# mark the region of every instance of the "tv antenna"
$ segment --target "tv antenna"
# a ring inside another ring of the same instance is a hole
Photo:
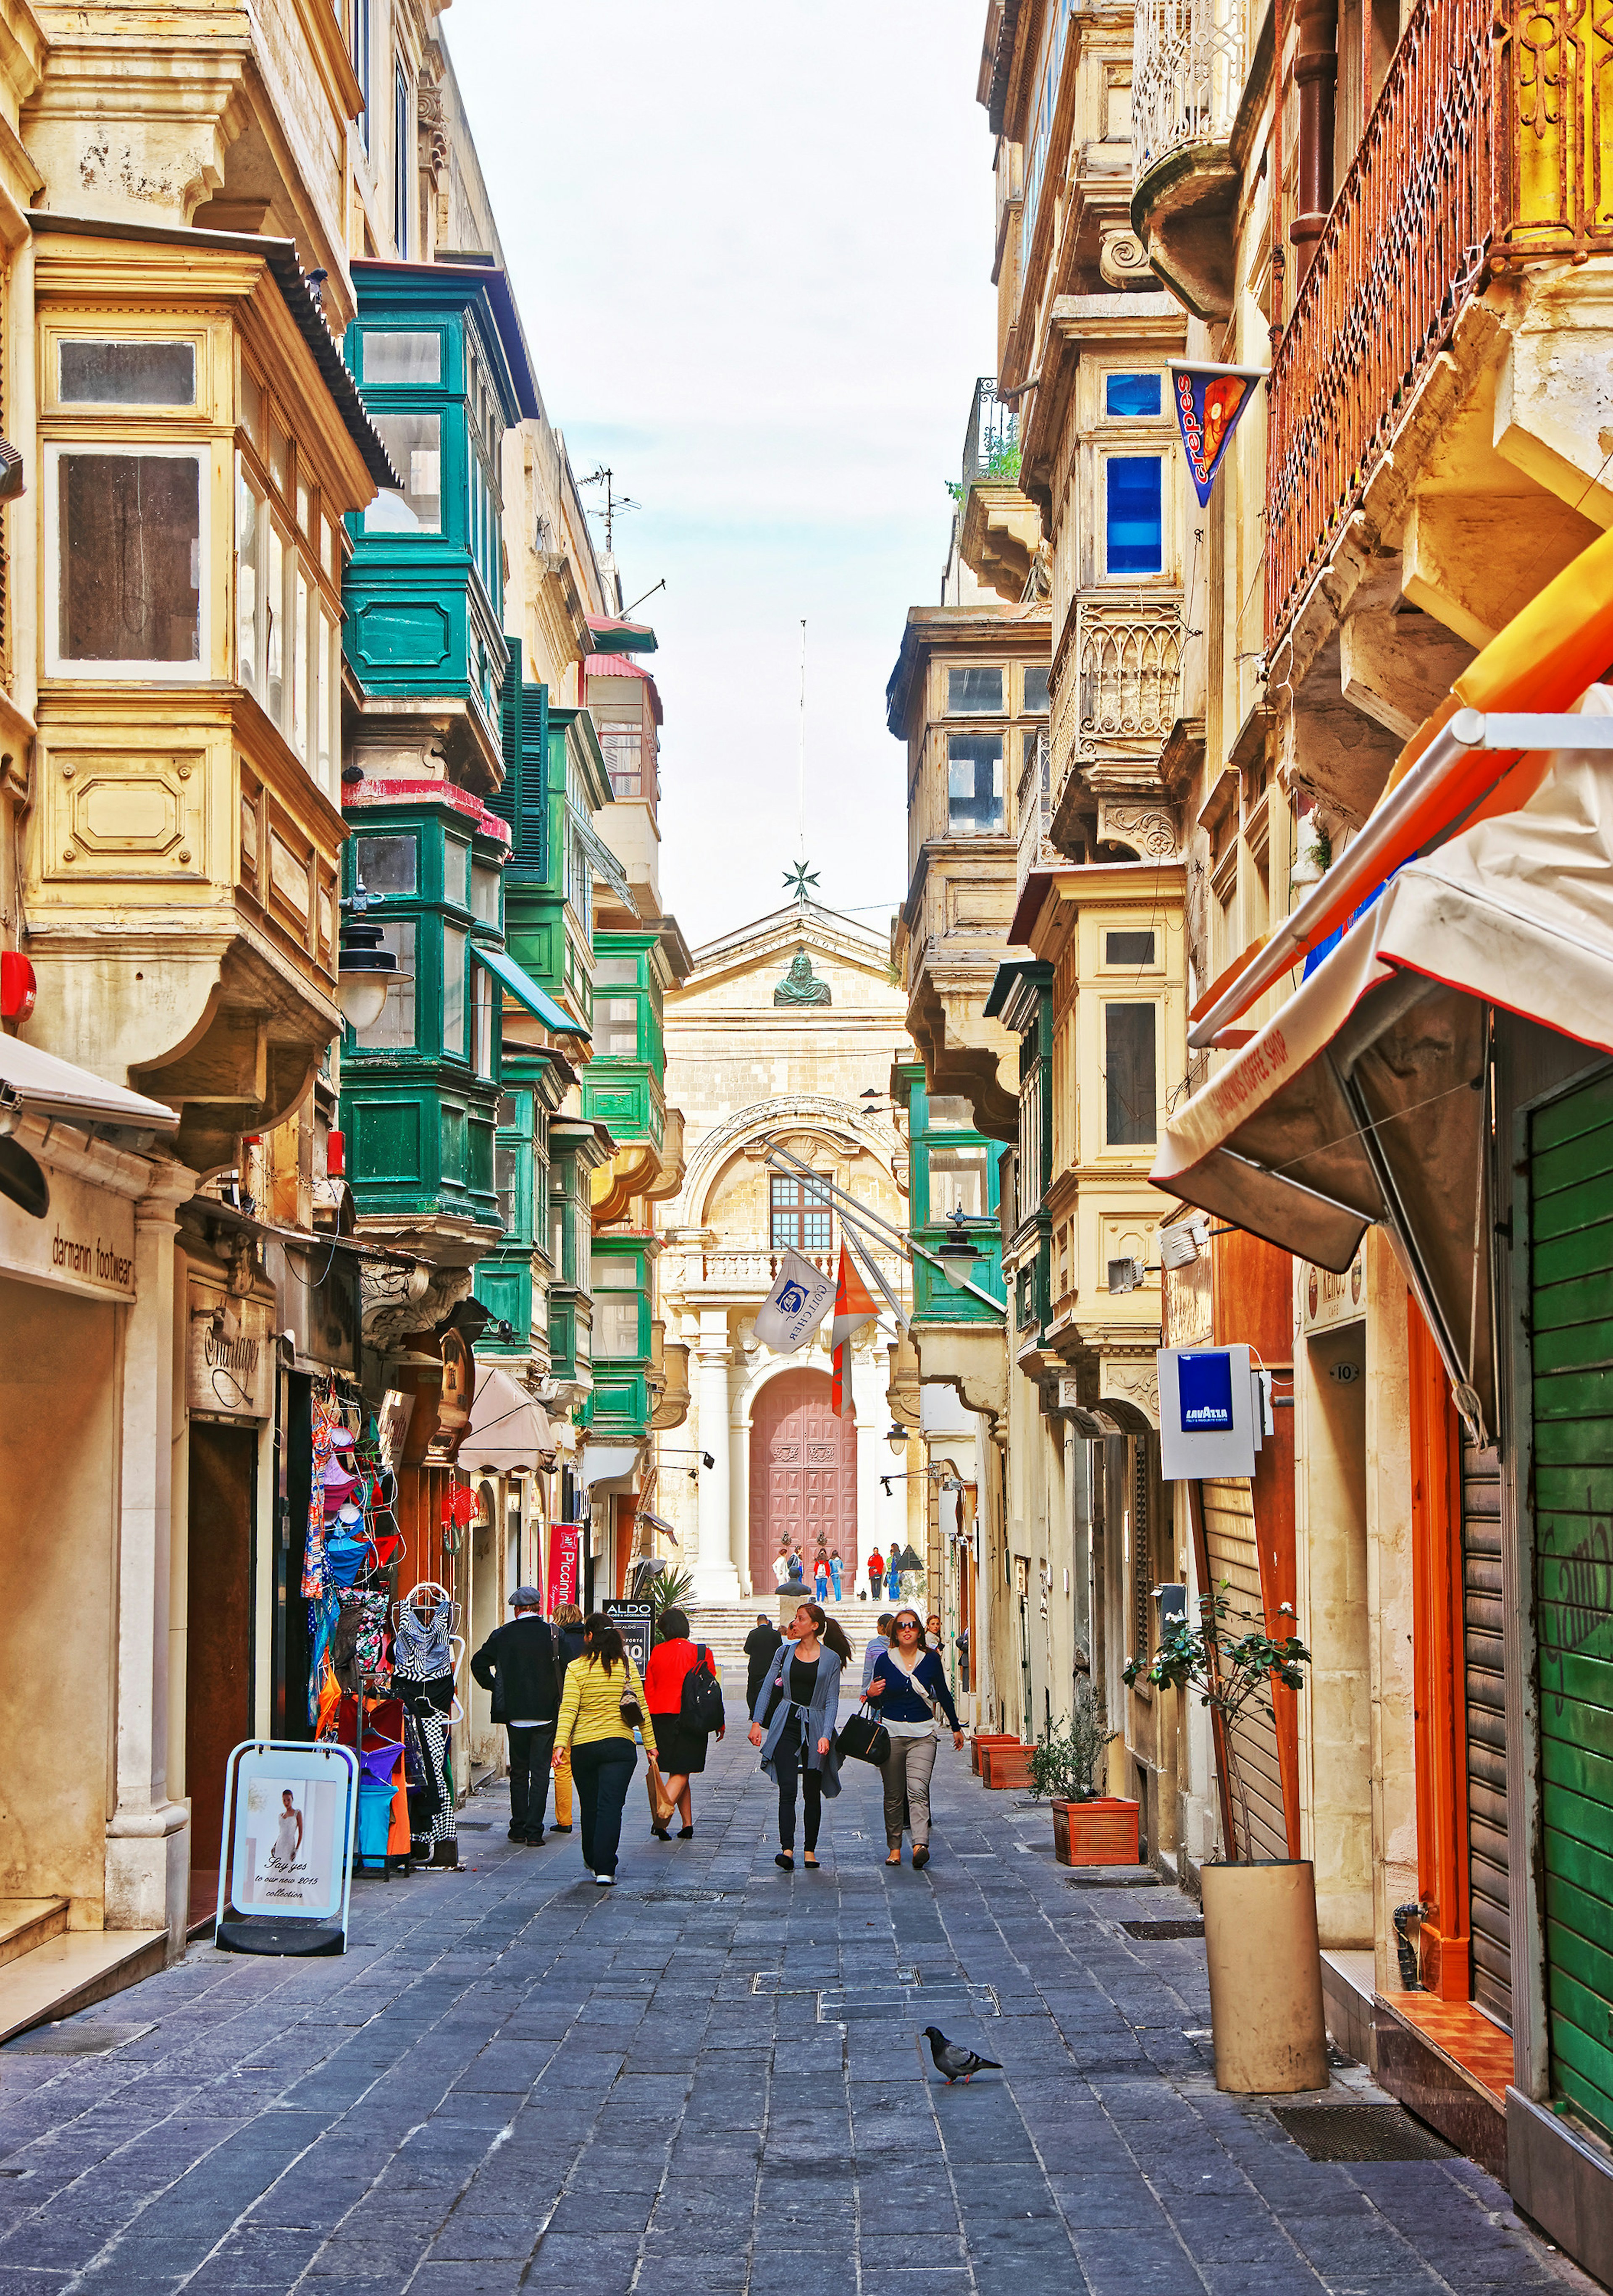
[[[591,512],[589,515],[603,515],[605,526],[605,546],[607,555],[613,555],[613,525],[616,515],[638,510],[643,506],[637,501],[623,496],[615,496],[613,489],[613,472],[611,466],[601,465],[592,473],[578,481],[579,486],[604,485],[605,501],[603,512]]]

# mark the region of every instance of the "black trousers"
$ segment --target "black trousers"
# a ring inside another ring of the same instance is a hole
[[[579,1806],[583,1862],[588,1872],[612,1874],[616,1872],[623,1803],[637,1765],[637,1746],[630,1742],[615,1738],[572,1746],[572,1775]]]
[[[555,1721],[547,1721],[531,1727],[507,1726],[512,1826],[519,1831],[542,1832],[547,1812],[551,1765],[555,1731]]]
[[[804,1816],[804,1851],[816,1849],[820,1826],[822,1806],[820,1770],[806,1767],[801,1722],[793,1715],[782,1734],[773,1757],[778,1795],[779,1839],[781,1849],[794,1850],[797,1785],[798,1777]]]

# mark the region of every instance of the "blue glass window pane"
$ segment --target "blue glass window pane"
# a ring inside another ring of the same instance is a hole
[[[1111,417],[1133,417],[1159,416],[1162,406],[1161,378],[1157,373],[1110,373],[1106,378],[1106,413]]]
[[[1107,567],[1109,573],[1158,573],[1163,568],[1162,465],[1159,456],[1131,457],[1113,456],[1106,463]]]

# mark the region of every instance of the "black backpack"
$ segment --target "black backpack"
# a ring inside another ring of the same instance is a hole
[[[725,1727],[726,1717],[720,1685],[710,1664],[706,1645],[696,1645],[696,1663],[685,1675],[680,1699],[679,1719],[691,1728],[709,1734]]]

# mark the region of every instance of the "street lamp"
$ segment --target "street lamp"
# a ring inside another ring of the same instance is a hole
[[[897,1421],[893,1421],[887,1433],[887,1439],[893,1454],[899,1457],[905,1456],[909,1440],[909,1432],[906,1427]]]
[[[398,974],[398,955],[385,945],[381,925],[367,922],[369,897],[360,878],[351,898],[342,901],[342,922],[341,927],[338,979],[338,1002],[344,1021],[357,1035],[366,1032],[378,1021],[384,1007],[390,984]]]
[[[936,1254],[944,1279],[951,1287],[961,1291],[968,1285],[980,1253],[967,1232],[964,1214],[960,1207],[951,1215],[944,1239],[939,1245]]]

